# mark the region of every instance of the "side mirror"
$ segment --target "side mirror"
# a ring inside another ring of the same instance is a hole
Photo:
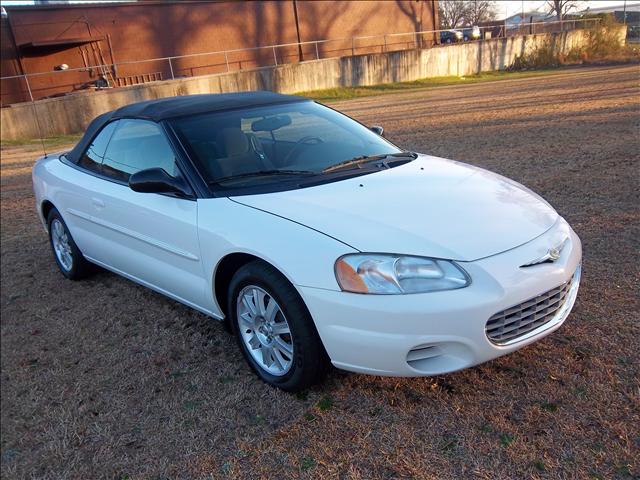
[[[383,126],[375,125],[370,127],[370,130],[380,136],[383,136],[384,130]]]
[[[131,175],[128,182],[129,187],[134,191],[141,193],[173,193],[182,196],[188,196],[191,194],[188,188],[181,179],[178,179],[171,176],[162,168],[152,168],[139,171]]]

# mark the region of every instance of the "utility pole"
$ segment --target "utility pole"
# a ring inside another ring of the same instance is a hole
[[[624,0],[623,15],[623,22],[626,26],[626,8],[627,2],[628,1]]]

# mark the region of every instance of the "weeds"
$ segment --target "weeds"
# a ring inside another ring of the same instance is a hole
[[[597,25],[585,30],[586,40],[582,47],[574,47],[566,53],[560,52],[558,44],[561,37],[555,36],[545,42],[535,50],[517,57],[513,64],[509,67],[510,71],[532,70],[546,68],[554,68],[559,66],[605,62],[619,62],[640,61],[640,51],[635,47],[626,46],[621,38],[622,32],[620,25],[609,16],[605,16]]]

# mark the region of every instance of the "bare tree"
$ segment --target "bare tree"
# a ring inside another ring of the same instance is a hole
[[[495,1],[483,0],[473,0],[466,2],[468,5],[466,14],[464,19],[466,24],[471,25],[477,25],[481,23],[496,20],[497,16],[497,7]]]
[[[448,0],[440,0],[438,3],[438,7],[440,22],[440,29],[449,29],[456,28],[462,25],[467,14],[469,6],[468,2],[464,1]]]
[[[556,16],[558,21],[563,20],[566,15],[571,11],[577,9],[580,2],[576,0],[548,0],[546,4],[549,13]]]

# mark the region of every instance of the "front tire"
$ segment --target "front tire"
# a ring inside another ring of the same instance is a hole
[[[286,391],[299,391],[321,381],[328,369],[329,361],[310,314],[298,293],[288,280],[274,268],[262,261],[252,261],[239,269],[233,277],[229,287],[228,308],[231,326],[245,359],[258,376],[266,383]]]
[[[56,262],[62,274],[67,278],[73,280],[78,280],[87,276],[91,270],[91,265],[83,256],[72,237],[65,223],[57,209],[52,208],[47,218],[50,243],[54,256]]]

